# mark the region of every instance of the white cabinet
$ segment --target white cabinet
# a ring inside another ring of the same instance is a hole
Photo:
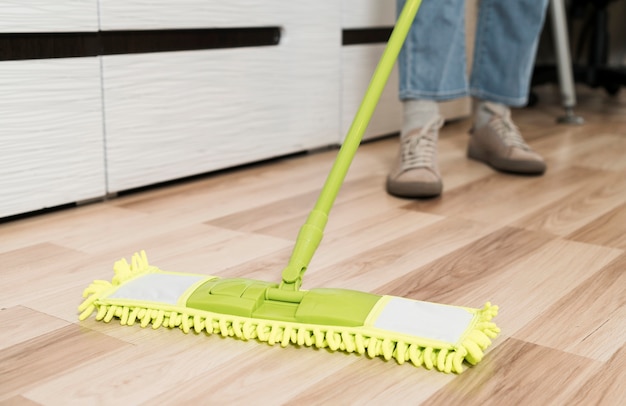
[[[107,30],[183,28],[280,27],[282,32],[280,44],[272,46],[142,54],[103,56],[103,76],[108,178],[108,191],[118,191],[336,143],[339,137],[339,100],[341,32],[338,27],[340,9],[334,0],[321,0],[313,2],[266,0],[241,0],[225,2],[198,0],[185,0],[180,2],[131,0],[107,1],[101,3],[101,28]]]
[[[64,58],[0,61],[0,217],[103,196],[111,193],[338,143],[346,134],[385,46],[381,43],[342,46],[342,29],[392,27],[396,18],[395,0],[320,0],[316,1],[248,0],[57,0],[15,0],[0,2],[0,33],[39,33],[43,39],[58,32],[88,33],[115,31],[122,37],[144,30],[155,31],[260,27],[277,27],[282,35],[278,44],[270,46],[117,54]],[[396,67],[383,94],[365,138],[397,132],[401,125],[401,105],[397,98],[398,76]],[[92,54],[98,40],[88,34]]]
[[[0,62],[0,217],[32,211],[105,195],[104,178],[104,160],[99,60],[94,57]]]

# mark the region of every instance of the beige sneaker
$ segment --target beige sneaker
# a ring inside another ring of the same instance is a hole
[[[536,175],[544,174],[546,165],[542,157],[531,149],[523,139],[518,129],[512,121],[509,110],[502,114],[492,110],[493,114],[489,121],[484,125],[470,131],[471,136],[468,148],[468,157],[488,164],[497,170],[521,174]]]
[[[386,187],[389,194],[404,197],[432,197],[440,195],[442,191],[442,183],[437,161],[437,149],[438,133],[443,123],[443,117],[436,116],[423,127],[409,132],[401,137],[398,156],[387,179]]]

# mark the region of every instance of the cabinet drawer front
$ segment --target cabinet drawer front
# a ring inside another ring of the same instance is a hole
[[[98,30],[98,0],[4,0],[0,4],[0,33],[45,32],[90,32]]]
[[[106,30],[184,28],[240,27],[249,26],[273,25],[298,21],[301,24],[311,25],[317,23],[320,30],[324,29],[331,21],[335,26],[340,17],[337,3],[327,0],[313,1],[254,0],[230,0],[226,1],[204,0],[107,0],[101,2],[100,10],[101,20],[101,29]],[[311,19],[302,19],[305,15]]]
[[[341,20],[342,28],[355,28],[378,27],[390,27],[395,24],[396,12],[396,0],[342,0],[342,16]]]
[[[117,191],[165,181],[337,143],[339,139],[339,97],[341,32],[338,28],[339,8],[332,0],[324,0],[297,7],[288,2],[276,10],[277,2],[268,1],[264,8],[252,7],[255,2],[246,2],[252,6],[238,10],[229,3],[228,8],[256,18],[258,24],[282,26],[283,34],[278,45],[270,46],[123,55],[108,55],[103,57],[103,70],[109,191]],[[174,17],[171,23],[180,27],[181,20]],[[128,2],[136,5],[144,2]]]
[[[342,125],[341,129],[343,134],[347,132],[350,126],[385,47],[385,44],[366,44],[358,45],[343,46],[341,54],[342,60]],[[398,72],[396,67],[392,73],[380,99],[371,121],[364,135],[364,139],[398,132],[402,124],[402,106],[398,98]]]
[[[0,217],[26,212],[102,196],[105,194],[104,156],[101,113],[100,68],[98,58],[72,58],[29,61],[12,61],[0,63],[0,115],[2,121],[0,135]]]

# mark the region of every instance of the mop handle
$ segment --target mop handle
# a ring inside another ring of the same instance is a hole
[[[303,275],[306,270],[313,255],[321,241],[330,211],[337,196],[367,127],[369,123],[404,43],[422,0],[407,0],[400,14],[381,58],[376,68],[364,97],[319,196],[314,208],[309,215],[306,222],[300,230],[288,265],[283,271],[281,289],[292,290],[298,290],[301,284]]]

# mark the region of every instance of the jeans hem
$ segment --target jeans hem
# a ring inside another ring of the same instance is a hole
[[[489,101],[506,105],[512,107],[522,107],[527,104],[528,96],[516,97],[512,97],[491,93],[487,91],[481,89],[475,88],[470,88],[470,95],[474,97],[482,100]]]
[[[424,91],[400,91],[399,96],[400,100],[416,100],[420,99],[423,100],[444,101],[469,96],[469,92],[465,89],[457,90],[443,92],[439,91],[430,92]]]

